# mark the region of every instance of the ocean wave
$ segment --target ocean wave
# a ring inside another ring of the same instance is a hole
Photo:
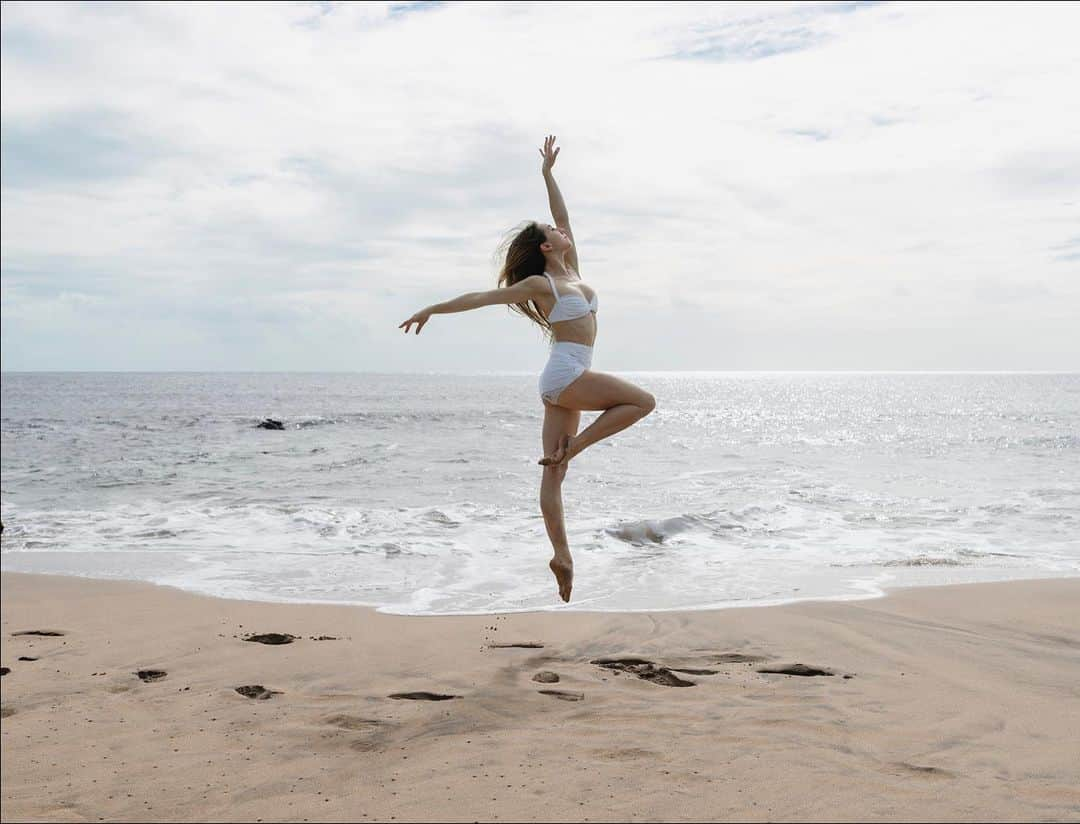
[[[360,466],[371,463],[375,460],[368,456],[359,455],[339,461],[316,465],[312,468],[316,471],[331,471],[352,468],[350,467]]]
[[[661,520],[644,520],[625,523],[605,530],[608,534],[617,539],[634,545],[661,544],[675,535],[693,528],[694,524],[691,518],[683,515]]]
[[[304,419],[300,420],[295,424],[295,428],[302,429],[314,428],[318,427],[334,425],[338,423],[338,420],[331,418],[320,418]]]
[[[1033,436],[1021,437],[999,436],[985,439],[985,442],[989,443],[998,448],[1015,448],[1020,447],[1025,448],[1063,450],[1069,450],[1080,449],[1080,435],[1070,434],[1048,436]]]
[[[1025,514],[1029,511],[1029,507],[1013,503],[996,503],[983,505],[978,507],[979,511],[994,515],[1020,515]]]
[[[886,561],[880,564],[882,567],[912,567],[935,566],[946,566],[955,567],[964,566],[965,562],[955,558],[924,556],[918,556],[913,558],[897,559]]]
[[[108,489],[124,487],[140,486],[146,483],[146,479],[140,478],[133,480],[127,480],[113,479],[98,481],[94,483],[95,488]]]
[[[546,525],[537,505],[541,474],[535,464],[543,408],[535,402],[534,377],[454,379],[434,376],[171,375],[3,375],[3,546],[5,569],[113,572],[230,592],[407,604],[420,610],[543,607],[551,602]],[[777,375],[725,377],[669,374],[647,378],[661,411],[576,461],[565,486],[567,536],[583,582],[571,608],[731,603],[792,592],[825,594],[851,591],[860,582],[972,580],[1033,570],[1080,571],[1080,483],[1073,480],[1080,429],[1080,380],[1042,377]],[[267,415],[284,422],[288,433],[250,429]]]
[[[168,529],[159,529],[157,530],[147,530],[139,532],[133,532],[130,537],[151,539],[170,538],[177,537],[179,533],[176,531]]]
[[[422,513],[419,517],[423,520],[445,526],[460,526],[462,522],[455,519],[438,509],[431,509]]]
[[[906,568],[927,567],[963,567],[986,566],[988,562],[993,566],[991,559],[1003,558],[1014,559],[1021,559],[1025,556],[1019,554],[987,550],[979,550],[961,547],[954,550],[939,552],[927,552],[891,558],[881,558],[830,563],[830,567],[839,568],[862,567]]]
[[[813,507],[791,506],[779,503],[773,505],[753,504],[728,510],[714,510],[698,513],[687,513],[667,518],[629,520],[604,529],[607,534],[621,541],[637,545],[660,544],[683,533],[696,532],[708,543],[728,544],[737,535],[740,541],[752,541],[758,538],[769,538],[785,532],[798,536],[804,528],[827,524]]]

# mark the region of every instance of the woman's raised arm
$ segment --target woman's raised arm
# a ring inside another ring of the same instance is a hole
[[[567,208],[560,190],[553,176],[553,166],[561,148],[554,146],[556,138],[553,134],[545,137],[544,148],[539,150],[543,159],[542,172],[549,199],[549,204],[554,224],[558,227],[564,229],[570,238],[572,245],[566,253],[565,260],[575,272],[580,273],[576,244],[571,227]]]
[[[430,306],[421,310],[399,325],[407,335],[412,324],[417,324],[416,334],[418,334],[431,315],[462,312],[490,305],[524,303],[534,299],[540,294],[551,290],[544,277],[537,275],[528,277],[510,287],[493,289],[481,292],[472,292],[463,294],[451,300]]]

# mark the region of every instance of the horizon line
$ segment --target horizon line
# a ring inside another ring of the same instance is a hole
[[[533,370],[496,370],[474,371],[414,370],[393,371],[373,370],[115,370],[104,369],[80,370],[50,369],[46,370],[0,370],[0,375],[15,374],[274,374],[399,375],[498,376],[535,375]],[[674,373],[683,374],[932,374],[1035,374],[1080,375],[1080,370],[1063,369],[1037,370],[986,369],[736,369],[720,370],[698,369],[641,369],[627,370],[609,369],[610,373],[643,374]]]

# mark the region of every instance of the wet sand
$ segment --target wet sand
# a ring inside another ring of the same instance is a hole
[[[881,599],[704,612],[632,613],[538,613],[469,617],[402,617],[352,607],[269,604],[206,598],[152,585],[2,573],[2,634],[2,816],[4,820],[429,821],[966,820],[1080,821],[1080,578],[901,590]]]

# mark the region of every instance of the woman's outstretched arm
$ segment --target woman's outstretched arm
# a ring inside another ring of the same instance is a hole
[[[553,166],[561,147],[555,149],[554,144],[556,138],[552,135],[545,138],[544,148],[539,151],[544,159],[542,167],[542,171],[549,199],[549,205],[553,221],[556,226],[565,230],[570,237],[572,245],[565,255],[566,262],[576,271],[580,274],[576,244],[570,225],[568,211],[560,190],[553,176]]]
[[[533,300],[539,295],[550,290],[545,277],[537,275],[526,278],[513,286],[478,292],[465,293],[451,300],[429,306],[421,310],[399,325],[407,335],[412,324],[417,324],[415,333],[418,334],[432,314],[441,314],[463,312],[489,305],[523,303]]]

